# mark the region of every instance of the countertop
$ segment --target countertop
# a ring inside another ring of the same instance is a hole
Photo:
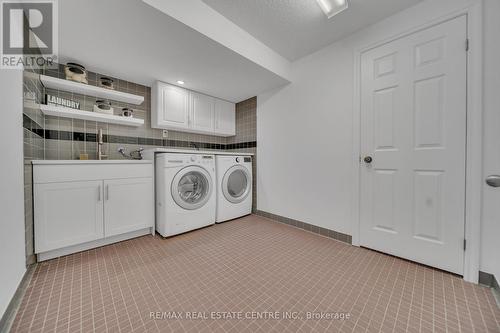
[[[80,165],[91,164],[150,164],[153,162],[150,160],[127,160],[122,160],[33,160],[32,163],[34,165],[67,165],[76,164]]]
[[[154,148],[152,149],[147,149],[144,151],[145,155],[153,153],[182,153],[193,154],[216,155],[221,155],[242,156],[252,156],[256,154],[250,153],[236,152],[218,151],[196,150],[192,149],[192,150],[169,148]]]
[[[110,159],[112,160],[32,160],[32,165],[76,165],[99,164],[152,164],[152,156],[150,157],[149,155],[157,153],[184,153],[193,154],[216,155],[246,156],[253,156],[253,153],[232,152],[222,151],[216,151],[194,150],[183,149],[165,148],[156,148],[152,149],[145,149],[144,154],[145,159],[141,160],[128,160],[124,159],[116,160]]]

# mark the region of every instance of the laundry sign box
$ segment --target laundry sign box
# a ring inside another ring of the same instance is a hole
[[[50,94],[46,94],[45,96],[46,104],[49,105],[53,105],[65,107],[79,110],[80,108],[80,102],[78,102],[68,99],[56,96]]]

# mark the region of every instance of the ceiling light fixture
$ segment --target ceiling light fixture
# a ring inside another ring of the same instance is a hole
[[[316,0],[318,4],[324,12],[328,18],[329,19],[343,11],[347,9],[348,8],[348,4],[347,0]]]
[[[184,81],[180,80],[178,80],[177,83],[181,85],[184,85],[186,83]]]

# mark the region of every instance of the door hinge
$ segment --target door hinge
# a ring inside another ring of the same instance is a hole
[[[465,50],[468,51],[469,51],[470,46],[470,42],[469,39],[466,39],[465,46]]]
[[[463,242],[463,248],[465,252],[466,249],[466,239],[464,239]]]

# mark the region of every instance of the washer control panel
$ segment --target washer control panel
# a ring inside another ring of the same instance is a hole
[[[201,157],[200,164],[208,166],[214,166],[214,156],[208,155],[204,155],[202,156]]]
[[[175,167],[181,165],[187,165],[194,164],[203,165],[209,168],[215,165],[214,156],[210,155],[180,154],[172,154],[167,156],[167,165],[170,167]]]

